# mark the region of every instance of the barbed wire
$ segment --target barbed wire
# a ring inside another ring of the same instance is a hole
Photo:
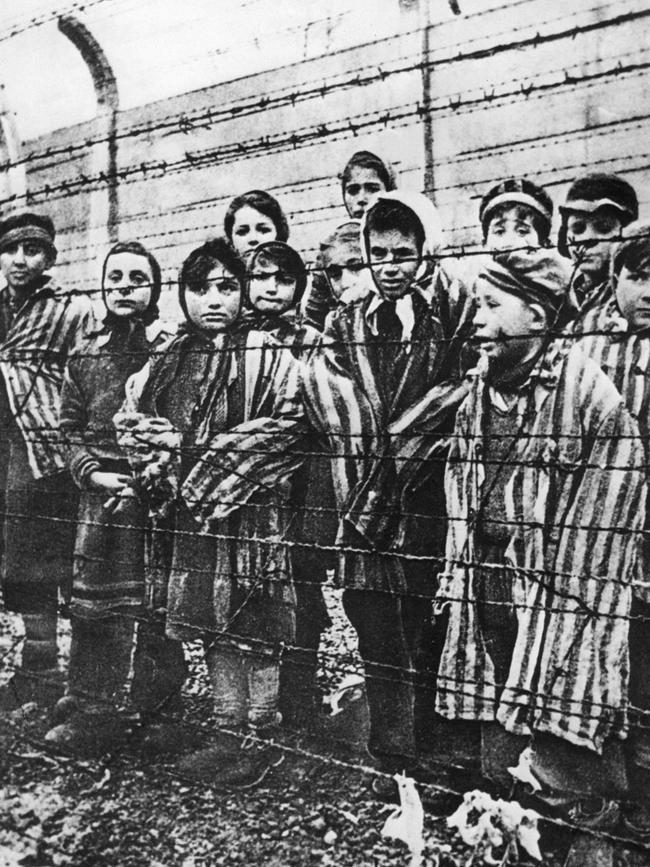
[[[346,72],[344,81],[336,84],[329,84],[318,79],[316,85],[303,91],[296,89],[309,82],[303,82],[287,93],[273,98],[267,92],[261,97],[252,99],[248,98],[241,104],[236,103],[230,108],[207,106],[192,112],[166,116],[158,120],[113,133],[109,136],[90,137],[79,143],[62,146],[53,146],[40,152],[32,152],[15,160],[8,160],[0,164],[0,170],[6,170],[58,155],[70,157],[79,151],[97,145],[170,129],[185,135],[196,128],[209,127],[222,121],[256,114],[283,105],[294,106],[298,102],[318,96],[323,97],[331,93],[385,81],[390,76],[417,71],[429,66],[439,67],[444,64],[489,57],[506,50],[519,50],[526,47],[536,47],[549,41],[586,34],[604,28],[640,20],[650,14],[645,9],[563,30],[555,34],[541,34],[537,32],[535,36],[496,45],[486,49],[476,49],[470,52],[454,54],[448,53],[446,58],[438,58],[434,61],[420,61],[400,66],[394,69],[368,64]],[[457,103],[449,95],[450,106],[455,112],[463,103]],[[563,18],[559,17],[540,22],[539,27]],[[386,41],[376,40],[361,47],[368,47]],[[377,69],[374,73],[361,76],[367,69]],[[521,85],[521,92],[528,95],[528,88]],[[399,34],[387,40],[402,38],[403,34]],[[405,55],[397,60],[410,59],[410,55]],[[509,35],[524,28],[514,28]],[[343,53],[353,49],[341,49]],[[507,80],[519,82],[518,78]],[[594,7],[593,12],[602,7]],[[253,76],[244,76],[243,80]]]
[[[199,169],[228,163],[246,157],[275,154],[333,140],[338,136],[350,134],[355,138],[359,131],[378,126],[395,128],[433,112],[417,100],[385,110],[377,110],[326,122],[297,128],[292,131],[267,135],[193,152],[186,151],[183,158],[168,161],[164,159],[144,161],[111,171],[107,170],[88,176],[80,171],[72,178],[0,199],[0,205],[23,201],[27,204],[36,203],[41,197],[51,201],[76,195],[89,188],[101,187],[116,182],[127,184],[153,180],[190,169]],[[575,85],[593,86],[604,78],[622,76],[645,72],[650,66],[650,61],[616,66],[611,69],[564,79],[556,82],[533,86],[525,97],[539,96],[550,89]],[[511,97],[518,101],[522,95],[521,87],[503,95],[483,94],[473,104],[491,104],[496,99]],[[550,169],[545,173],[552,174],[558,171],[566,172],[568,168],[583,167],[582,163],[575,166],[564,166],[560,169]],[[601,160],[590,161],[589,165],[612,161],[612,156]],[[638,156],[647,159],[647,153]]]

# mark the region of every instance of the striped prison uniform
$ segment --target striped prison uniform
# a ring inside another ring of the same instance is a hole
[[[490,398],[483,368],[470,373],[471,390],[458,413],[445,479],[449,520],[445,573],[441,575],[437,603],[448,608],[449,624],[439,672],[437,710],[446,717],[488,721],[495,718],[513,734],[545,732],[599,752],[608,736],[624,737],[627,729],[628,656],[628,618],[639,536],[644,520],[644,458],[636,425],[611,382],[576,346],[570,349],[553,342],[520,392],[518,410],[520,433],[513,448],[514,469],[505,487],[506,519],[513,530],[505,561],[513,571],[513,598],[518,624],[516,641],[505,688],[497,702],[494,669],[483,642],[475,608],[475,520],[480,511],[485,469],[482,458],[485,407]]]
[[[0,370],[4,382],[9,408],[25,444],[29,466],[35,479],[55,474],[66,468],[66,452],[58,432],[59,424],[60,396],[67,359],[84,331],[93,321],[92,305],[86,297],[63,289],[45,278],[42,286],[35,291],[14,314],[11,310],[8,287],[0,291],[0,326],[2,330],[0,352]]]

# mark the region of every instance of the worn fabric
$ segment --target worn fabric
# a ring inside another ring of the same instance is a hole
[[[23,614],[57,613],[59,591],[65,599],[69,600],[78,502],[78,492],[69,474],[62,472],[40,478],[33,478],[25,445],[17,435],[9,441],[8,463],[5,467],[2,580],[4,603],[8,610]]]
[[[594,287],[590,287],[581,272],[578,271],[571,284],[569,291],[569,300],[573,309],[570,321],[567,327],[568,333],[576,335],[586,334],[603,330],[610,316],[608,309],[613,297],[610,279],[605,280]]]
[[[94,322],[91,303],[84,295],[63,289],[47,278],[43,282],[17,311],[12,310],[8,288],[0,291],[0,369],[12,416],[25,443],[29,465],[34,478],[57,474],[66,468],[66,454],[59,432],[60,395],[66,361],[83,333]]]
[[[71,641],[68,671],[68,692],[98,705],[106,713],[112,705],[120,705],[125,699],[132,658],[136,621],[118,616],[109,616],[99,620],[90,621],[86,618],[73,617],[71,625]]]
[[[112,419],[123,403],[125,385],[129,377],[144,366],[152,349],[143,324],[132,322],[87,336],[67,365],[62,391],[60,425],[67,446],[70,470],[81,492],[75,548],[71,610],[76,616],[101,617],[121,611],[135,611],[142,606],[144,590],[144,543],[147,517],[144,505],[134,498],[122,501],[118,512],[105,507],[110,498],[106,492],[91,490],[88,478],[96,471],[131,474],[128,462],[119,449]]]
[[[284,648],[281,661],[280,678],[280,706],[285,722],[297,722],[307,717],[314,708],[316,696],[317,653],[322,632],[330,622],[322,590],[327,567],[335,565],[332,559],[320,546],[333,546],[336,533],[335,510],[332,490],[330,466],[319,437],[310,431],[304,439],[302,447],[306,456],[305,462],[292,477],[289,494],[290,508],[288,534],[291,541],[296,543],[290,550],[291,567],[296,598],[295,643]],[[269,333],[298,359],[306,360],[318,338],[317,332],[303,323],[293,310],[280,316],[256,315],[250,318],[256,329]],[[309,546],[315,543],[315,550]]]
[[[601,368],[621,394],[628,410],[639,426],[645,456],[646,476],[650,458],[650,335],[646,332],[631,332],[617,305],[615,298],[611,297],[609,301],[603,308],[592,311],[585,321],[584,335],[578,342],[579,348]],[[648,565],[650,561],[650,545],[646,534],[643,540],[643,556],[638,561],[639,568],[634,583],[635,597],[650,603],[650,579],[648,575]]]
[[[599,751],[609,736],[624,737],[627,731],[628,621],[639,532],[644,522],[644,458],[636,426],[611,382],[582,352],[553,342],[519,393],[516,464],[506,486],[506,518],[515,528],[505,556],[513,573],[513,594],[519,629],[503,695],[497,700],[494,667],[487,655],[476,612],[476,570],[475,517],[480,508],[485,476],[482,447],[485,403],[490,397],[481,369],[471,374],[471,391],[459,410],[445,478],[449,519],[445,572],[440,577],[438,601],[449,609],[449,625],[438,678],[437,710],[449,718],[497,720],[513,733],[547,732],[576,745]]]
[[[140,410],[167,418],[183,433],[182,498],[176,514],[176,524],[168,569],[167,630],[172,637],[195,638],[204,633],[216,636],[228,632],[242,640],[254,638],[271,645],[270,651],[281,642],[293,640],[295,629],[295,603],[287,541],[288,480],[303,460],[292,453],[302,437],[301,410],[292,381],[294,360],[268,335],[255,331],[224,333],[216,345],[198,333],[183,334],[171,343],[163,354],[129,386],[130,400]]]
[[[379,518],[384,518],[400,493],[396,486],[403,465],[396,466],[391,449],[390,427],[443,378],[445,356],[440,323],[432,314],[426,300],[418,293],[413,293],[414,327],[410,343],[393,342],[394,360],[389,378],[382,360],[385,348],[380,337],[373,337],[365,313],[372,300],[370,296],[338,310],[330,319],[321,344],[305,370],[303,388],[307,414],[314,427],[327,439],[332,456],[332,472],[336,504],[340,520],[339,544],[361,543],[362,548],[381,548],[381,534],[374,532]],[[347,586],[400,590],[404,584],[398,560],[389,565],[382,560],[370,563],[365,557],[346,565],[344,581]]]

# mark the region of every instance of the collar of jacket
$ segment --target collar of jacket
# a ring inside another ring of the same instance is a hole
[[[569,343],[561,338],[551,341],[543,352],[526,380],[513,390],[520,394],[526,392],[537,385],[550,389],[556,386],[559,378],[563,361],[570,348]],[[476,367],[467,372],[467,377],[474,380],[486,381],[488,370],[488,357],[482,355]]]
[[[609,278],[604,279],[590,290],[585,292],[585,287],[586,277],[579,271],[572,281],[569,292],[569,299],[574,306],[581,317],[587,312],[597,307],[604,307],[609,301],[613,294],[611,284]],[[579,301],[579,294],[582,295],[582,302]]]
[[[414,292],[418,292],[428,307],[430,303],[417,286],[413,290],[395,302],[395,312],[400,321],[402,330],[400,341],[406,345],[405,350],[410,353],[410,343],[415,325],[415,313],[413,299]],[[370,300],[365,312],[366,322],[372,334],[376,337],[378,333],[377,326],[377,313],[384,301],[376,290],[369,293]]]
[[[45,297],[52,297],[58,292],[62,291],[57,285],[53,283],[52,278],[48,275],[41,277],[33,291],[28,295],[20,306],[15,306],[7,284],[0,291],[0,297],[5,305],[11,310],[14,315],[24,308],[25,305],[33,303],[40,298]]]

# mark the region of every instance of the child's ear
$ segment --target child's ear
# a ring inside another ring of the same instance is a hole
[[[548,313],[542,305],[537,303],[529,303],[530,317],[530,330],[535,333],[545,331],[549,325],[549,320]]]
[[[57,257],[57,249],[49,248],[47,256],[47,262],[45,270],[47,270],[52,267],[56,263]]]

